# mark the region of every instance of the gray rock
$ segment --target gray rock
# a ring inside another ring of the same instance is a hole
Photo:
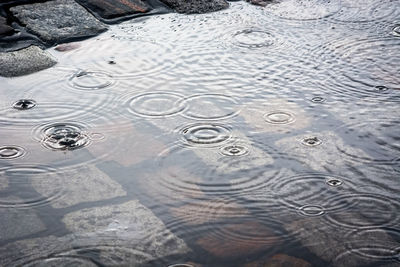
[[[2,35],[6,35],[10,34],[14,32],[14,29],[8,25],[7,25],[6,20],[7,19],[1,16],[0,17],[0,36]]]
[[[204,13],[216,11],[224,9],[229,7],[229,3],[227,1],[223,0],[191,0],[187,1],[183,0],[160,0],[163,2],[179,13],[193,14],[196,13]]]
[[[10,9],[13,14],[22,24],[26,25],[27,30],[37,35],[43,40],[47,42],[53,43],[65,41],[70,39],[96,35],[106,30],[106,26],[96,19],[81,6],[72,0],[56,0],[42,3],[16,6]]]
[[[55,65],[58,62],[53,58],[46,52],[35,46],[30,46],[30,47],[20,50],[13,52],[4,53],[0,53],[0,76],[8,77],[12,77],[25,75],[49,68]]]

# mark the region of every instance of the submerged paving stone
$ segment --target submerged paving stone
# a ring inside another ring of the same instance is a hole
[[[45,225],[43,223],[32,209],[26,209],[4,208],[0,208],[0,240],[2,241],[10,239],[18,238],[26,236],[37,233],[46,229]]]
[[[13,15],[31,32],[37,35],[44,41],[52,43],[60,42],[75,38],[79,38],[97,35],[107,29],[105,25],[100,22],[81,6],[72,0],[56,0],[40,3],[17,6],[10,8]]]
[[[144,13],[149,12],[152,8],[146,3],[140,0],[78,0],[79,4],[80,3],[96,14],[105,19],[111,19],[115,18],[139,13]]]
[[[116,182],[103,172],[94,166],[88,165],[54,174],[43,174],[40,180],[38,178],[32,182],[32,186],[37,192],[46,197],[54,191],[54,188],[61,188],[61,196],[51,201],[51,205],[55,208],[63,208],[86,202],[105,200],[117,197],[125,196],[126,194],[121,185]]]
[[[204,13],[216,11],[224,9],[229,7],[229,3],[227,1],[223,0],[191,0],[187,1],[183,0],[160,0],[163,2],[179,13],[193,14],[196,13]]]
[[[255,221],[251,222],[246,222],[238,224],[227,224],[220,229],[219,232],[215,232],[215,230],[201,238],[196,243],[211,254],[219,258],[226,259],[244,258],[250,255],[270,250],[275,246],[281,245],[281,240],[268,228]]]
[[[0,16],[0,36],[4,35],[8,35],[14,32],[14,30],[11,26],[7,25],[7,22],[5,17]]]
[[[58,62],[49,55],[49,54],[38,47],[34,46],[30,46],[30,47],[20,50],[14,52],[2,53],[0,51],[0,76],[7,77],[12,77],[25,75],[49,68],[55,65]]]
[[[278,254],[269,258],[263,259],[249,263],[245,264],[245,266],[243,267],[267,267],[265,266],[272,267],[288,267],[292,266],[301,267],[311,267],[312,265],[308,262],[302,259],[283,254]]]

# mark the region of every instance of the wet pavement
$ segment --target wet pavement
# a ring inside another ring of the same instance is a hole
[[[0,28],[6,31],[0,38],[0,77],[0,232],[0,266],[7,266],[249,266],[399,266],[400,187],[399,100],[399,0],[363,1],[228,1],[61,0],[47,1],[13,1],[1,2]]]

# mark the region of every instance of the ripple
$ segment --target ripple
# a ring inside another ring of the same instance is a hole
[[[188,108],[185,110],[184,115],[189,118],[193,119],[202,120],[221,120],[225,119],[230,118],[237,115],[240,111],[238,108],[238,102],[232,97],[226,95],[220,94],[203,94],[199,95],[195,95],[187,98],[186,100]]]
[[[368,258],[376,260],[400,262],[399,254],[400,252],[400,244],[398,241],[400,238],[400,233],[398,229],[390,228],[373,228],[371,229],[355,230],[349,233],[346,238],[346,246],[350,252],[358,255],[364,258]]]
[[[31,109],[36,106],[36,102],[34,100],[30,99],[20,99],[11,106],[15,109],[22,110],[24,110]]]
[[[129,113],[137,115],[143,117],[162,117],[175,115],[181,112],[186,108],[186,104],[182,95],[174,93],[168,92],[152,92],[134,96],[128,99],[128,100],[125,104]]]
[[[231,138],[231,129],[223,124],[213,123],[199,123],[193,124],[185,127],[181,130],[182,138],[183,142],[188,145],[193,146],[217,146],[225,142]]]
[[[255,48],[266,47],[270,46],[274,44],[275,39],[271,34],[267,32],[262,30],[252,29],[247,29],[237,32],[233,35],[233,40],[235,44],[241,47],[250,48]]]
[[[0,149],[0,159],[14,159],[22,157],[26,154],[26,152],[24,148],[17,146],[13,146],[9,145],[11,146],[1,146]]]
[[[332,15],[336,13],[340,10],[341,6],[341,1],[337,0],[326,1],[320,0],[288,0],[276,3],[272,3],[267,6],[266,10],[277,16],[281,18],[292,20],[314,20],[324,18]]]
[[[241,156],[246,155],[249,153],[249,149],[245,146],[241,145],[237,145],[236,144],[232,145],[227,145],[220,148],[221,153],[226,156]]]
[[[48,181],[43,181],[43,176],[45,175],[56,176],[56,170],[45,166],[33,165],[20,165],[2,169],[0,170],[0,174],[8,179],[8,187],[6,187],[6,191],[1,194],[0,201],[0,208],[27,208],[48,205],[60,198],[64,195],[64,191],[60,184],[56,183],[48,186],[48,191],[45,196],[40,195],[32,189],[32,183],[48,183]],[[11,195],[9,192],[15,192]]]
[[[294,121],[295,119],[294,115],[292,113],[285,111],[273,111],[264,115],[264,119],[269,123],[276,124],[288,124]]]
[[[105,72],[99,71],[88,71],[80,70],[72,75],[69,79],[69,83],[72,88],[83,90],[94,90],[103,89],[107,87],[109,87],[115,83],[113,79],[112,75]]]
[[[322,144],[322,140],[317,137],[313,136],[315,137],[307,137],[303,139],[301,143],[306,146],[314,147],[316,146],[320,146],[318,145]]]
[[[316,216],[320,216],[325,214],[324,208],[320,206],[316,205],[307,205],[300,207],[298,210],[301,215],[313,217]]]
[[[316,96],[312,98],[311,97],[311,102],[317,103],[321,103],[325,102],[326,99],[320,96]]]
[[[25,262],[24,265],[25,266],[66,266],[64,267],[71,266],[103,266],[101,265],[95,264],[94,262],[89,259],[84,258],[86,257],[81,257],[77,255],[78,256],[53,256],[45,258],[33,260],[34,261]]]
[[[334,178],[328,178],[327,177],[326,182],[329,186],[338,187],[336,186],[341,186],[343,183],[344,182],[340,179]]]
[[[400,25],[398,25],[394,27],[392,31],[392,35],[397,36],[395,37],[400,37]]]
[[[43,146],[49,149],[56,150],[73,150],[81,148],[90,144],[91,140],[89,136],[85,131],[85,126],[81,124],[68,122],[64,123],[60,122],[61,123],[54,123],[38,127],[34,130],[35,138],[39,139]]]
[[[309,173],[311,174],[305,174],[289,177],[285,177],[281,180],[271,181],[271,189],[274,193],[275,197],[283,204],[288,207],[294,209],[301,209],[303,206],[303,213],[305,212],[304,207],[310,207],[310,211],[312,214],[313,207],[320,207],[321,211],[329,212],[343,209],[355,203],[339,202],[331,202],[330,200],[347,193],[354,192],[356,187],[351,181],[330,175]],[[329,186],[326,182],[327,179],[331,179],[333,178],[343,180],[343,185],[339,187],[335,187]]]
[[[396,201],[380,195],[363,193],[357,193],[359,194],[346,195],[331,199],[327,204],[331,206],[340,206],[352,203],[352,205],[347,207],[347,209],[337,212],[327,214],[327,220],[332,223],[339,226],[349,228],[381,227],[396,224],[399,220],[399,205]]]

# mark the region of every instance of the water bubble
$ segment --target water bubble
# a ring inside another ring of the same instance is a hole
[[[274,44],[274,40],[273,36],[269,33],[261,30],[250,29],[246,29],[238,32],[234,34],[234,38],[235,44],[242,47],[253,48],[257,48],[270,46]]]
[[[0,148],[0,159],[13,159],[21,157],[25,155],[25,151],[22,147],[16,146],[3,146],[1,147]]]
[[[306,216],[320,216],[324,214],[325,213],[324,208],[318,205],[306,205],[299,208],[299,213]]]
[[[321,103],[325,102],[325,98],[324,98],[320,96],[316,96],[312,98],[311,101],[315,103]]]
[[[30,109],[36,106],[36,102],[34,100],[30,99],[20,99],[11,106],[15,109],[21,110],[25,110]]]
[[[162,117],[175,115],[181,112],[185,109],[186,105],[183,96],[174,93],[160,92],[151,92],[153,93],[148,93],[137,95],[129,99],[126,104],[127,108],[130,113],[144,117]]]
[[[85,146],[90,143],[90,138],[83,130],[80,125],[76,124],[62,123],[56,123],[46,126],[42,131],[43,137],[41,141],[43,145],[47,148],[57,150],[74,150]]]
[[[306,146],[310,146],[312,147],[317,146],[323,143],[322,142],[318,137],[307,137],[302,140],[302,144]]]
[[[274,111],[264,115],[264,119],[269,123],[276,124],[286,124],[290,123],[294,121],[294,115],[291,114],[291,113],[284,111]]]
[[[87,90],[93,90],[102,89],[110,86],[115,83],[114,82],[113,77],[109,74],[105,72],[95,71],[85,71],[81,70],[74,74],[72,76],[69,80],[72,87],[76,89]]]
[[[219,124],[207,123],[200,123],[198,124],[194,124],[186,127],[181,130],[183,137],[184,142],[190,145],[201,146],[211,146],[218,145],[228,140],[231,136],[231,130],[227,127],[223,125]]]
[[[335,178],[329,178],[326,180],[326,184],[330,186],[336,187],[342,185],[343,183],[343,181],[339,179]]]
[[[220,150],[223,155],[230,156],[242,156],[248,154],[249,152],[248,148],[244,146],[240,145],[229,145],[222,147]]]

